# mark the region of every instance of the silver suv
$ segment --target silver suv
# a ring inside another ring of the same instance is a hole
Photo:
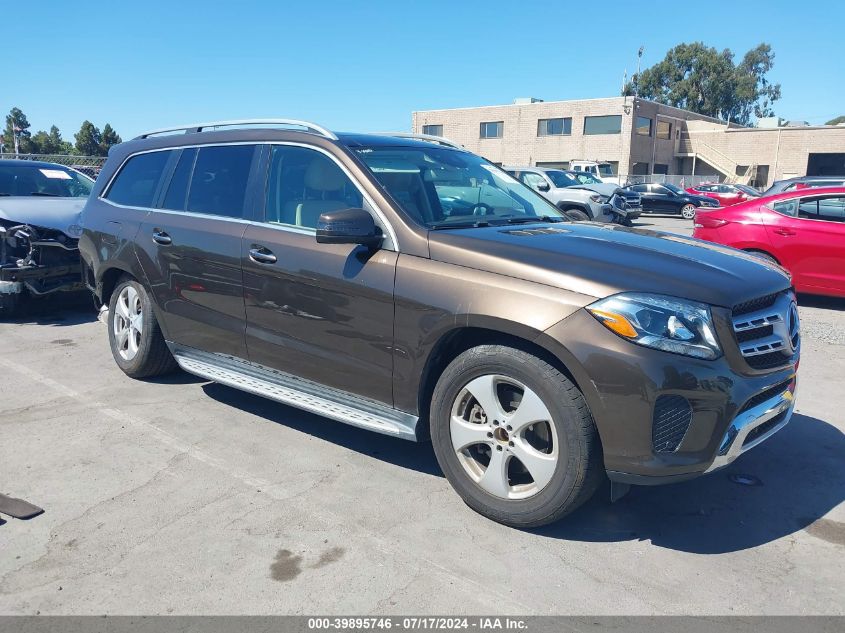
[[[568,172],[558,169],[539,167],[518,167],[503,167],[509,173],[548,199],[572,219],[611,222],[614,218],[614,207],[622,210],[628,219],[633,219],[638,216],[641,210],[640,196],[623,190],[615,184],[598,182],[592,183],[582,183]]]

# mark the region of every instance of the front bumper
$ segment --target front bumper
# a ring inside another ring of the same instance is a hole
[[[41,295],[59,291],[70,291],[84,288],[81,275],[81,267],[78,263],[74,265],[52,266],[27,266],[23,267],[9,266],[0,266],[0,284],[10,292],[19,293],[25,288],[35,295]]]
[[[766,440],[787,424],[793,413],[797,362],[768,372],[748,371],[730,349],[719,359],[708,361],[669,353],[633,344],[611,333],[583,309],[546,331],[539,341],[560,358],[571,372],[589,405],[599,432],[609,479],[617,482],[644,485],[667,483],[689,479],[725,466],[743,453]],[[685,403],[689,411],[688,422],[677,445],[668,450],[660,445],[658,403],[667,399]]]

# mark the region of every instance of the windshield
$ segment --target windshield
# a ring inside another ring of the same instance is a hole
[[[546,176],[552,181],[557,188],[564,188],[577,185],[580,182],[564,171],[550,170],[545,172]]]
[[[94,182],[80,173],[60,165],[35,164],[24,161],[5,161],[0,164],[0,196],[36,196],[59,197],[87,197],[91,192]]]
[[[614,174],[612,166],[608,164],[598,164],[600,175],[606,177],[610,177],[614,176]]]
[[[587,172],[573,172],[572,174],[577,180],[581,184],[602,184],[603,181],[600,180],[591,174]]]
[[[686,192],[681,189],[677,186],[673,184],[669,183],[660,183],[661,185],[676,194],[682,195],[686,193]]]
[[[749,186],[743,185],[734,185],[740,192],[751,196],[758,197],[762,194],[759,191]]]
[[[409,147],[370,147],[358,149],[357,153],[391,196],[414,220],[427,227],[471,226],[526,221],[545,217],[555,219],[562,218],[562,213],[542,197],[506,173],[482,158],[471,153],[434,146],[425,148]]]

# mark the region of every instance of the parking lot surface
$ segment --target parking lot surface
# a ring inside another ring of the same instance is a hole
[[[0,614],[420,614],[845,614],[845,388],[845,301],[802,297],[803,343],[796,417],[783,431],[724,470],[690,482],[655,488],[638,488],[611,506],[606,487],[580,511],[554,526],[522,532],[492,523],[466,508],[441,475],[429,444],[409,443],[346,426],[181,373],[147,383],[126,378],[111,359],[106,332],[86,298],[59,310],[40,309],[18,321],[0,324],[0,491],[41,505],[46,513],[28,521],[0,520]],[[645,216],[637,225],[691,233],[689,221]]]

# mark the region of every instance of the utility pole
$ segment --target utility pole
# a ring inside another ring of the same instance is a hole
[[[637,71],[635,77],[636,77],[635,86],[635,98],[638,97],[639,88],[640,72],[641,60],[644,50],[644,46],[640,46],[638,52]]]

